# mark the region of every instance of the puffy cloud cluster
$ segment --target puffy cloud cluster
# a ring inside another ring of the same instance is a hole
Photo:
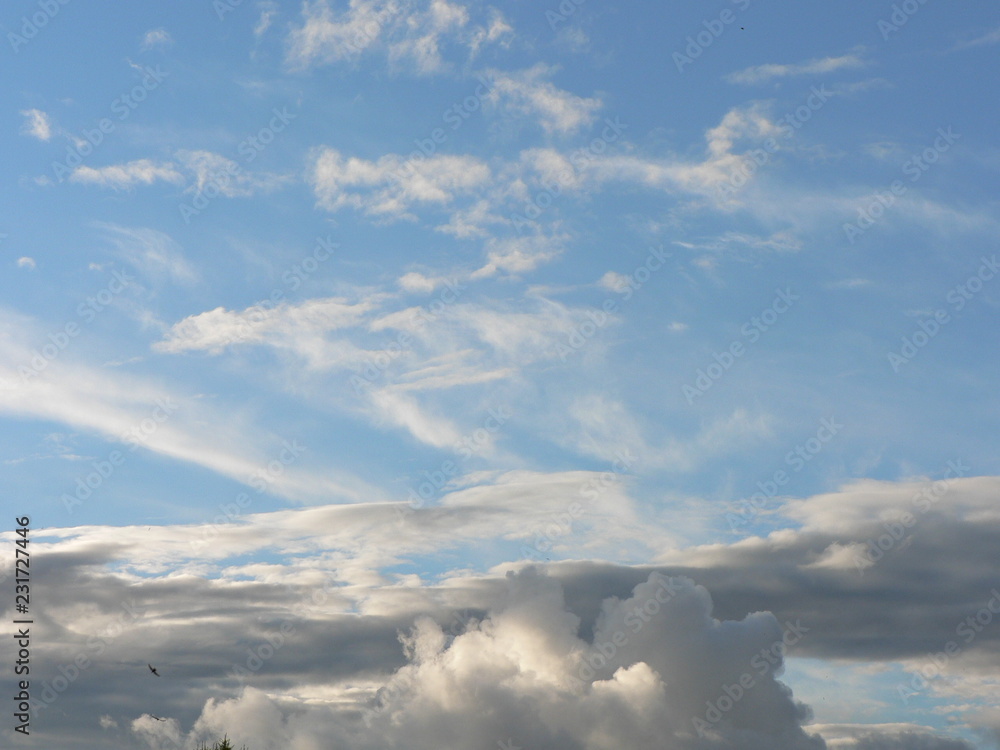
[[[489,9],[487,17],[475,23],[466,5],[445,0],[352,0],[344,10],[335,13],[328,0],[316,0],[304,4],[302,24],[293,29],[288,39],[287,61],[292,67],[299,68],[350,61],[376,49],[385,49],[390,63],[408,66],[421,75],[436,73],[447,67],[441,47],[452,45],[466,50],[473,56],[486,43],[500,43],[513,29],[495,9]]]
[[[592,642],[579,637],[581,619],[567,609],[561,584],[531,568],[507,575],[506,601],[458,635],[447,635],[435,621],[422,617],[402,640],[408,661],[368,701],[274,699],[252,688],[231,701],[208,702],[189,739],[226,733],[235,741],[266,747],[309,748],[323,746],[377,750],[458,747],[481,750],[509,747],[573,750],[746,748],[752,750],[823,750],[823,740],[807,734],[801,725],[809,712],[793,700],[790,690],[779,681],[783,627],[770,613],[755,613],[739,621],[720,622],[712,617],[709,592],[687,579],[653,576],[636,586],[629,599],[606,599],[592,633]],[[772,654],[766,669],[754,669],[754,658],[765,652]],[[739,681],[750,673],[755,681],[736,698]],[[150,726],[135,727],[147,735]],[[163,726],[164,739],[172,728]]]

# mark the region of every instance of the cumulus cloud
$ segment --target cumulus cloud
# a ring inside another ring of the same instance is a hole
[[[999,543],[995,477],[959,480],[907,543],[859,576],[849,559],[839,566],[816,566],[829,546],[870,537],[883,522],[867,508],[906,506],[919,483],[853,488],[803,501],[815,524],[738,542],[682,549],[654,537],[658,529],[631,515],[636,508],[619,486],[590,498],[579,489],[595,486],[596,472],[511,472],[501,477],[459,476],[440,502],[397,516],[398,503],[310,507],[217,520],[213,525],[160,527],[131,535],[111,527],[48,529],[34,540],[44,564],[36,574],[54,601],[49,620],[68,625],[61,633],[45,631],[40,663],[68,663],[93,633],[115,647],[115,660],[97,659],[91,668],[94,691],[63,704],[68,711],[103,713],[144,736],[165,738],[172,726],[154,726],[135,675],[118,666],[157,657],[174,672],[158,715],[173,719],[186,742],[222,733],[245,742],[251,729],[285,747],[322,741],[363,748],[448,746],[495,748],[498,740],[526,748],[822,748],[826,748],[969,750],[969,745],[916,725],[809,725],[809,713],[781,682],[786,656],[884,663],[939,651],[965,616],[982,608],[995,582],[976,560]],[[575,502],[586,506],[571,532],[554,538],[562,554],[611,537],[674,550],[654,566],[631,567],[582,559],[558,563],[544,576],[525,563],[505,563],[484,574],[456,570],[435,584],[395,572],[400,564],[486,540],[516,540],[551,524]],[[972,727],[996,726],[990,676],[995,673],[998,635],[986,626],[927,689],[928,698],[944,696]],[[823,531],[839,508],[847,512],[845,524]],[[276,547],[295,553],[275,562],[268,551]],[[126,604],[140,613],[126,619]]]
[[[337,149],[325,148],[316,154],[311,166],[309,178],[320,205],[333,212],[349,205],[366,213],[392,220],[409,216],[408,210],[415,204],[448,204],[457,196],[470,193],[485,183],[490,177],[489,167],[475,157],[442,155],[407,159],[392,153],[373,161],[352,157],[345,158]]]
[[[375,50],[383,51],[389,64],[396,70],[407,70],[422,75],[432,74],[450,67],[444,52],[448,46],[455,46],[471,57],[487,44],[502,43],[512,29],[495,9],[486,9],[487,17],[474,23],[471,8],[448,0],[352,0],[343,11],[334,11],[328,0],[315,0],[304,5],[302,23],[291,31],[288,38],[287,61],[292,67],[299,68],[350,61]]]
[[[506,577],[506,591],[496,606],[453,636],[430,618],[420,618],[400,638],[407,663],[392,673],[368,701],[360,693],[351,700],[340,690],[337,701],[276,700],[257,688],[248,688],[234,699],[208,700],[187,739],[227,733],[235,743],[307,747],[320,744],[378,750],[404,746],[418,750],[457,747],[493,750],[498,746],[576,750],[648,749],[713,750],[737,746],[749,750],[822,750],[824,742],[801,728],[807,713],[779,680],[783,625],[764,612],[726,623],[713,618],[710,594],[689,580],[652,575],[623,600],[605,600],[592,640],[579,637],[580,619],[568,610],[560,584],[530,568]],[[745,676],[751,674],[755,684],[717,716],[706,708],[726,697],[725,689]],[[157,730],[140,720],[132,726],[136,734]],[[172,727],[158,729],[165,737]],[[759,654],[772,654],[769,663]]]
[[[289,34],[288,61],[297,67],[304,67],[312,64],[337,62],[357,55],[376,43],[384,32],[386,25],[396,19],[402,11],[399,3],[376,0],[351,0],[346,11],[335,15],[329,3],[323,0],[304,5],[303,11],[304,23]]]
[[[398,64],[408,60],[412,62],[417,72],[426,75],[442,70],[445,66],[441,51],[442,38],[466,27],[469,22],[469,13],[464,5],[450,3],[446,0],[431,0],[430,4],[425,12],[411,15],[408,21],[409,27],[420,30],[405,36],[390,44],[389,55],[390,62]]]
[[[52,136],[52,129],[49,117],[45,112],[35,108],[27,110],[22,110],[21,113],[26,119],[21,129],[22,133],[36,138],[43,141],[48,141]]]

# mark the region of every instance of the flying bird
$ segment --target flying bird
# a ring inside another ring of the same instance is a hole
[[[147,664],[148,667],[151,672],[155,675],[159,677],[160,676],[156,669],[151,664]]]

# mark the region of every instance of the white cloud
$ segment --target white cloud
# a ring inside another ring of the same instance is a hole
[[[726,80],[732,83],[751,85],[763,83],[775,78],[826,73],[845,68],[857,68],[865,66],[865,62],[856,54],[849,54],[838,57],[829,57],[811,60],[807,62],[798,64],[767,64],[751,67],[727,76]]]
[[[456,210],[452,213],[448,223],[435,227],[436,231],[452,235],[460,239],[466,239],[489,236],[490,232],[488,228],[491,225],[506,224],[508,220],[494,212],[495,207],[488,199],[481,199],[468,208]]]
[[[493,86],[487,98],[515,115],[536,117],[546,132],[569,134],[590,125],[603,105],[598,98],[583,98],[562,90],[545,79],[555,73],[557,69],[540,62],[530,69],[513,74],[493,70],[488,73],[493,80]]]
[[[703,161],[687,161],[674,157],[654,159],[632,155],[590,155],[579,171],[588,182],[598,185],[611,181],[621,181],[674,192],[684,192],[702,195],[721,205],[728,202],[721,191],[724,186],[732,184],[734,176],[749,158],[746,154],[751,145],[757,148],[764,139],[781,135],[781,128],[769,118],[764,105],[755,103],[745,107],[736,107],[727,112],[719,124],[705,132],[707,155]],[[747,145],[746,152],[737,150],[741,142]]]
[[[267,173],[252,173],[245,170],[236,162],[213,152],[202,150],[183,150],[177,152],[176,156],[183,166],[193,174],[193,183],[186,189],[191,192],[201,193],[210,189],[225,197],[249,197],[261,191],[268,192],[289,181],[290,178]]]
[[[630,281],[629,277],[614,271],[608,271],[599,279],[598,284],[601,288],[618,293],[623,292],[628,289],[630,285]]]
[[[238,344],[254,345],[267,344],[276,348],[294,351],[309,361],[313,367],[327,367],[346,364],[343,356],[360,353],[352,347],[337,343],[330,345],[326,336],[334,331],[358,325],[367,313],[376,308],[379,300],[375,297],[352,303],[344,298],[313,299],[296,306],[285,303],[274,307],[258,306],[248,308],[240,312],[219,308],[188,317],[173,325],[162,340],[153,345],[155,350],[172,353],[192,351],[205,351],[219,355],[226,347]]]
[[[116,190],[127,190],[137,185],[149,185],[159,181],[180,185],[184,183],[184,176],[177,171],[172,163],[157,163],[148,159],[141,159],[118,165],[113,165],[97,168],[82,166],[76,168],[69,177],[69,181],[106,187]]]
[[[494,8],[490,8],[491,16],[487,26],[480,26],[473,32],[469,40],[469,45],[474,56],[483,45],[493,42],[499,42],[504,47],[509,46],[509,41],[514,31],[513,27],[509,24],[500,11]]]
[[[818,733],[826,740],[829,750],[973,750],[972,746],[964,740],[943,736],[927,726],[907,723],[888,724],[812,724],[807,729]]]
[[[446,67],[440,49],[442,38],[463,29],[469,22],[469,14],[464,6],[451,3],[446,0],[431,0],[429,7],[425,13],[411,15],[407,20],[409,27],[419,30],[391,44],[389,50],[389,62],[398,64],[410,60],[415,64],[417,72],[424,75],[441,71]]]
[[[175,154],[178,164],[171,162],[158,162],[148,159],[140,159],[121,164],[95,168],[82,165],[73,171],[69,179],[74,182],[92,184],[117,190],[126,190],[138,185],[150,185],[158,181],[179,185],[186,185],[186,192],[216,194],[226,197],[245,197],[273,190],[290,181],[291,177],[267,173],[252,173],[245,170],[237,162],[215,153],[203,150],[180,150]],[[187,178],[181,170],[188,173]]]
[[[46,113],[38,109],[21,110],[21,114],[26,118],[26,122],[22,125],[21,132],[43,141],[49,141],[52,135],[52,129],[49,117]]]
[[[500,239],[491,238],[486,242],[487,260],[485,265],[471,274],[470,278],[477,279],[493,276],[500,272],[515,275],[530,272],[540,265],[553,259],[561,253],[568,239],[566,235],[547,236],[543,235],[528,235]]]
[[[874,283],[869,279],[858,277],[835,281],[827,283],[828,288],[839,289],[857,289],[871,286]]]
[[[174,43],[170,34],[163,28],[158,28],[147,32],[144,36],[141,45],[141,50],[146,51],[158,47],[167,47]]]
[[[273,2],[260,3],[261,13],[253,32],[255,37],[261,37],[270,29],[274,19],[280,12],[279,6]]]
[[[431,278],[413,271],[398,280],[406,292],[426,293],[446,286],[427,308],[399,307],[398,295],[368,293],[354,302],[343,298],[313,299],[298,305],[258,306],[236,311],[219,308],[191,316],[173,325],[154,350],[176,354],[198,350],[218,355],[228,348],[235,356],[239,347],[262,346],[283,357],[284,377],[296,390],[307,389],[325,406],[365,416],[377,427],[392,425],[403,428],[420,440],[439,447],[451,446],[460,435],[452,424],[436,415],[444,412],[443,396],[466,398],[460,390],[499,382],[516,383],[523,369],[558,357],[557,345],[588,317],[586,308],[570,308],[536,297],[490,307],[461,301],[466,285],[454,277]],[[341,375],[345,387],[331,391],[327,386],[330,372]]]
[[[400,277],[397,282],[401,288],[407,291],[414,292],[431,293],[445,280],[438,278],[430,278],[418,272],[409,272]]]
[[[288,61],[295,67],[306,67],[314,64],[331,63],[355,57],[376,43],[385,30],[385,25],[395,20],[402,11],[399,3],[386,0],[350,0],[347,10],[335,16],[327,0],[317,0],[303,6],[304,23],[301,27],[293,30],[289,37]]]
[[[17,263],[18,268],[26,268],[33,271],[36,267],[36,263],[34,259],[28,256],[25,256],[18,258]]]
[[[369,214],[391,220],[407,217],[410,208],[414,203],[449,204],[456,196],[470,193],[484,184],[490,177],[490,167],[472,156],[435,155],[427,158],[409,159],[393,154],[383,156],[374,162],[354,157],[344,158],[337,149],[327,148],[316,153],[310,168],[309,180],[315,191],[319,204],[332,212],[349,205]]]
[[[292,30],[288,38],[287,62],[295,68],[337,63],[356,59],[365,53],[380,50],[394,70],[426,75],[446,70],[450,65],[444,54],[445,47],[454,46],[465,50],[472,57],[486,44],[495,43],[503,44],[511,32],[510,26],[496,10],[487,8],[488,18],[473,28],[469,6],[444,0],[352,0],[344,10],[335,12],[327,0],[314,0],[303,5],[303,23]]]

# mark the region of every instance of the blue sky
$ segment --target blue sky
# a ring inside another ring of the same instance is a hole
[[[439,727],[470,723],[475,707],[448,702],[474,639],[498,659],[512,648],[551,658],[515,665],[522,679],[489,687],[509,710],[470,728],[465,744],[599,748],[608,736],[628,747],[669,735],[668,747],[934,747],[996,747],[1000,723],[995,697],[998,638],[986,625],[915,699],[902,703],[895,689],[991,600],[997,566],[996,345],[998,249],[995,59],[1000,19],[991,3],[636,3],[379,0],[119,5],[15,2],[2,13],[5,177],[0,183],[0,406],[4,509],[31,516],[38,566],[38,684],[107,624],[129,589],[149,612],[126,629],[19,741],[71,747],[178,747],[245,726],[249,715],[275,718],[246,742],[307,748],[321,736],[357,748],[446,741],[417,717],[427,701],[440,706]],[[687,589],[663,608],[705,628],[703,668],[680,659],[679,627],[661,623],[627,662],[526,717],[514,709],[610,629],[618,604],[642,595],[661,575],[685,577]],[[789,646],[785,665],[706,734],[676,705],[665,726],[618,708],[659,704],[683,676],[708,703],[774,629],[799,618],[815,634]],[[224,677],[242,649],[293,616],[300,633],[241,684]],[[158,705],[140,705],[127,666],[155,659],[179,665]],[[476,611],[477,623],[438,642],[433,632],[454,611]],[[355,723],[382,686],[391,696],[360,736]],[[110,708],[93,714],[81,681],[97,682]],[[317,609],[301,600],[332,580],[338,596]],[[210,598],[233,602],[220,616],[201,609]],[[332,642],[367,656],[351,660],[330,651]],[[576,712],[609,717],[591,727]],[[412,632],[407,652],[392,634]]]

